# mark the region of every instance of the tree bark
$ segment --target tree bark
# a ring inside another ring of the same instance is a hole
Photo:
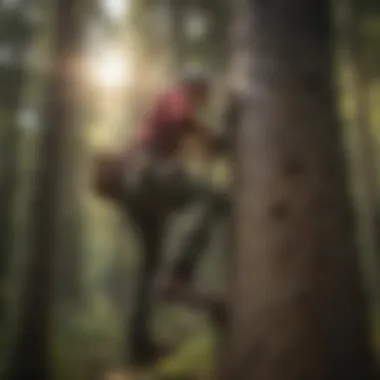
[[[9,263],[12,252],[14,237],[14,220],[15,200],[17,192],[17,177],[19,165],[19,151],[20,133],[17,121],[21,105],[23,90],[23,86],[27,71],[27,65],[25,61],[25,56],[32,33],[32,28],[29,22],[23,18],[23,12],[20,10],[15,10],[10,14],[5,12],[0,19],[2,27],[0,38],[5,45],[10,45],[16,52],[17,63],[9,62],[6,67],[3,67],[0,72],[1,89],[0,94],[0,111],[2,115],[1,152],[1,172],[0,195],[0,281],[2,286],[7,274],[9,267]],[[3,315],[6,302],[5,300],[6,296],[1,288],[0,299],[0,315]]]
[[[46,109],[44,117],[45,126],[39,151],[39,162],[32,214],[32,237],[30,257],[30,261],[24,293],[21,299],[22,306],[14,352],[11,358],[8,371],[8,379],[13,380],[37,379],[43,380],[52,379],[50,336],[52,318],[54,278],[54,266],[59,250],[58,216],[61,182],[61,172],[64,162],[64,156],[68,130],[72,127],[72,117],[77,101],[72,91],[75,78],[73,74],[73,53],[76,49],[78,41],[78,28],[76,9],[77,2],[73,0],[59,0],[56,5],[55,14],[55,39],[52,52],[53,56],[52,69],[47,91]]]
[[[82,272],[83,267],[84,239],[85,220],[84,219],[83,199],[85,186],[84,173],[88,169],[87,154],[84,138],[84,117],[79,106],[75,110],[71,111],[72,115],[72,122],[75,126],[67,129],[62,155],[64,158],[64,162],[61,167],[60,178],[61,183],[59,204],[60,238],[60,252],[55,269],[57,274],[56,279],[60,300],[69,305],[74,306],[79,304],[83,301]],[[80,87],[80,82],[73,84],[76,88],[75,92],[84,96],[84,92]]]
[[[235,205],[233,215],[235,225],[234,254],[229,264],[230,272],[229,320],[224,339],[225,349],[219,364],[218,380],[240,380],[353,379],[374,379],[377,375],[370,344],[368,325],[367,305],[360,278],[354,237],[355,225],[347,189],[347,183],[340,123],[337,118],[332,77],[332,30],[330,16],[330,0],[237,0],[234,48],[241,65],[243,107],[236,138],[237,150],[235,159],[236,187],[234,193]]]
[[[339,46],[342,53],[343,63],[348,66],[349,71],[347,91],[353,98],[352,117],[353,126],[351,139],[353,152],[353,172],[358,190],[358,197],[357,201],[360,231],[359,235],[362,243],[364,268],[367,272],[369,293],[374,302],[379,303],[378,288],[379,284],[378,275],[379,267],[380,241],[378,235],[377,213],[379,202],[378,192],[379,188],[379,177],[376,162],[374,141],[375,137],[372,131],[370,108],[370,86],[371,76],[367,59],[367,50],[361,34],[361,10],[358,0],[346,0],[339,3],[338,13],[340,17],[340,33]]]

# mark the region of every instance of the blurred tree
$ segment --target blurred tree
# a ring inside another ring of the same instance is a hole
[[[69,110],[72,124],[65,132],[65,139],[62,143],[62,155],[64,159],[60,168],[61,187],[60,192],[59,206],[60,254],[57,259],[56,272],[57,272],[56,283],[58,287],[59,299],[65,303],[74,306],[82,302],[83,290],[82,282],[83,260],[85,245],[85,225],[84,204],[87,186],[88,175],[85,173],[89,171],[89,152],[86,143],[86,117],[83,102],[79,102],[76,106]],[[92,10],[84,0],[77,5],[78,19],[77,23],[84,26],[89,18],[89,14]],[[77,99],[81,99],[85,96],[84,79],[85,72],[81,71],[78,75],[76,82],[72,84]],[[80,38],[76,51],[73,55],[73,61],[78,63],[82,62],[83,53],[82,38]]]
[[[356,0],[346,0],[338,3],[339,26],[340,32],[339,45],[342,57],[342,64],[348,67],[349,72],[346,90],[346,94],[352,98],[348,112],[349,118],[353,125],[351,138],[352,142],[354,184],[358,189],[358,204],[359,228],[363,252],[363,256],[369,287],[373,300],[378,302],[378,277],[380,248],[377,227],[377,211],[379,203],[379,183],[374,129],[371,123],[370,86],[372,80],[371,69],[371,64],[368,53],[369,44],[363,33],[363,26],[364,13],[361,3]]]
[[[83,301],[83,274],[85,239],[85,222],[84,207],[88,178],[90,156],[88,144],[86,144],[86,136],[89,112],[86,108],[91,104],[81,101],[71,112],[71,117],[75,126],[66,130],[66,141],[64,145],[64,164],[61,168],[61,198],[59,202],[60,209],[59,213],[61,241],[60,252],[56,266],[57,276],[56,281],[60,298],[63,303],[74,306]],[[81,62],[84,51],[84,39],[85,28],[93,22],[100,22],[100,1],[82,0],[76,5],[78,14],[76,23],[80,26],[82,36],[78,39],[76,50],[77,54],[74,59]],[[87,72],[83,70],[78,77],[74,88],[79,100],[89,95],[85,85],[86,81],[85,76]]]
[[[82,273],[84,246],[84,227],[83,198],[83,188],[78,180],[78,174],[83,174],[84,169],[76,150],[71,156],[72,165],[66,168],[67,171],[71,170],[71,174],[66,172],[67,176],[62,172],[62,178],[66,178],[66,184],[61,184],[67,191],[65,192],[61,204],[60,231],[61,237],[60,254],[57,260],[56,270],[57,274],[56,279],[56,283],[58,288],[59,300],[68,305],[76,306],[82,301],[83,292],[82,281]],[[80,142],[72,141],[73,149],[79,149]]]
[[[230,319],[225,338],[225,351],[220,362],[219,379],[301,379],[376,379],[377,375],[371,350],[367,321],[367,306],[361,284],[354,238],[354,221],[348,195],[340,124],[337,119],[332,83],[332,31],[330,18],[331,2],[327,0],[240,0],[235,3],[236,28],[233,42],[237,60],[242,66],[238,68],[242,77],[241,90],[243,98],[242,114],[237,133],[235,208],[233,214],[236,232],[234,245],[236,252],[230,264],[231,276],[229,305]]]
[[[44,124],[39,152],[39,161],[32,213],[33,213],[31,255],[25,289],[21,300],[22,304],[21,313],[14,351],[9,363],[8,378],[14,380],[33,378],[43,380],[52,378],[52,369],[50,340],[53,300],[54,270],[55,260],[59,254],[60,244],[59,238],[60,234],[58,220],[63,178],[62,178],[68,146],[70,142],[69,138],[78,99],[74,90],[74,84],[77,79],[76,75],[78,42],[80,38],[77,7],[79,2],[72,0],[58,0],[56,4],[54,25],[56,29],[54,35],[52,67],[48,83]]]
[[[33,1],[25,8],[26,2],[20,1],[13,6],[3,9],[0,13],[0,80],[2,84],[0,90],[0,113],[2,128],[0,135],[1,169],[0,194],[0,280],[1,284],[0,295],[0,314],[3,315],[5,299],[3,283],[9,267],[9,260],[13,249],[14,235],[15,198],[18,188],[17,176],[20,159],[20,127],[18,122],[22,104],[24,84],[28,70],[27,54],[35,26],[28,17],[28,11],[34,6]]]

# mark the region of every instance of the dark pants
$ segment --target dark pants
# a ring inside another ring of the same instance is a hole
[[[226,205],[222,196],[213,191],[211,186],[191,178],[181,167],[168,165],[166,169],[161,161],[159,168],[143,165],[143,169],[139,171],[138,163],[130,171],[126,170],[124,185],[124,201],[125,211],[132,220],[141,243],[142,252],[140,266],[137,276],[138,280],[136,296],[133,306],[130,330],[131,338],[130,342],[132,363],[143,364],[153,359],[156,349],[152,339],[151,323],[154,291],[154,286],[160,267],[162,256],[162,240],[165,233],[164,229],[168,215],[196,202],[203,202],[206,207],[201,219],[194,229],[181,242],[180,250],[172,267],[171,278],[178,281],[190,282],[208,243],[212,230],[213,220],[219,216],[219,212],[225,210]]]

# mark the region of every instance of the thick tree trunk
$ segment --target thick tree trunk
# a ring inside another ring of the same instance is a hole
[[[234,46],[243,62],[243,110],[237,133],[235,208],[233,216],[236,226],[234,241],[235,256],[230,264],[231,277],[229,305],[230,309],[229,322],[225,337],[225,351],[219,364],[219,380],[245,380],[348,379],[375,379],[375,369],[367,326],[367,306],[360,280],[354,236],[354,223],[348,195],[340,126],[336,115],[332,84],[332,37],[330,17],[330,0],[237,0],[237,25]]]
[[[19,380],[32,379],[46,380],[52,378],[50,357],[52,353],[50,345],[51,318],[53,303],[54,265],[59,249],[58,213],[60,196],[61,178],[68,129],[72,127],[72,115],[76,101],[72,88],[75,79],[72,70],[72,55],[76,47],[78,36],[78,26],[75,11],[77,2],[73,0],[57,0],[55,27],[56,33],[53,49],[53,58],[51,76],[49,82],[45,115],[45,127],[41,142],[39,161],[33,207],[33,213],[31,255],[26,287],[21,301],[23,302],[15,349],[10,361],[8,376],[9,380]]]
[[[6,67],[2,67],[0,73],[0,82],[2,83],[0,93],[0,110],[2,117],[2,131],[0,136],[1,168],[0,195],[0,286],[2,286],[9,268],[9,261],[12,252],[14,237],[14,225],[13,221],[15,206],[15,197],[17,193],[17,176],[19,160],[19,128],[17,120],[20,109],[24,82],[27,71],[27,66],[25,60],[26,52],[30,41],[31,31],[31,27],[24,18],[21,11],[15,11],[10,14],[5,12],[0,18],[0,23],[4,28],[3,33],[0,37],[0,41],[7,46],[11,46],[17,52],[16,63],[9,62]],[[3,315],[5,303],[3,289],[0,289],[0,315]]]

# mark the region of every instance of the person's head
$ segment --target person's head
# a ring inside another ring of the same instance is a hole
[[[187,93],[188,93],[189,97],[195,106],[202,106],[208,99],[210,91],[210,85],[209,78],[202,72],[193,70],[191,71],[187,71],[182,75],[181,80],[181,84]]]

